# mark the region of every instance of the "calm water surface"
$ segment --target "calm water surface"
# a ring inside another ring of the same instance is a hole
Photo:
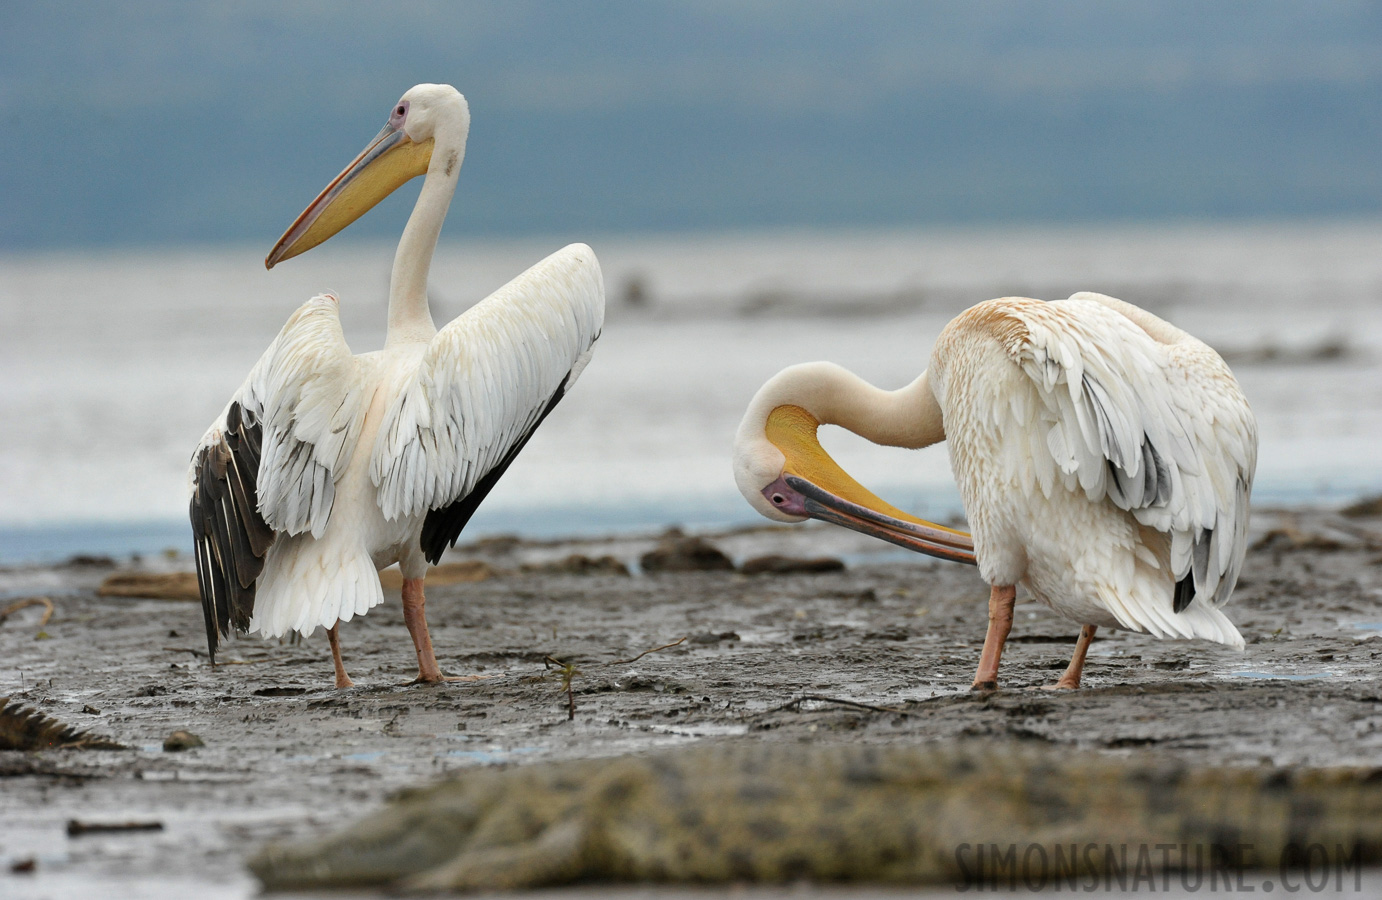
[[[482,508],[469,533],[573,534],[656,527],[673,522],[704,526],[754,520],[732,484],[728,451],[738,419],[757,386],[786,364],[833,359],[882,387],[900,387],[924,369],[934,335],[962,308],[989,297],[1016,294],[1053,299],[1095,289],[1144,306],[1206,339],[1228,356],[1259,417],[1262,439],[1257,496],[1260,502],[1339,502],[1382,486],[1382,223],[1314,225],[1022,230],[971,232],[796,233],[592,240],[604,268],[609,300],[608,322],[592,364]],[[187,459],[193,446],[295,307],[319,290],[338,292],[348,339],[356,353],[381,347],[392,245],[333,243],[266,273],[258,247],[0,256],[0,563],[51,560],[78,552],[147,553],[191,544],[185,525]],[[943,515],[959,507],[943,446],[914,452],[877,447],[831,428],[822,438],[847,468],[892,501],[923,514]],[[556,240],[443,245],[432,273],[434,315],[440,325],[558,246]]]

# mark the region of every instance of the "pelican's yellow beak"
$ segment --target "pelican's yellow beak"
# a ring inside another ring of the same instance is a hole
[[[387,124],[371,143],[318,196],[301,214],[279,240],[265,260],[266,268],[302,253],[324,242],[350,224],[407,181],[427,172],[435,141],[413,142],[402,129]]]
[[[764,435],[786,458],[783,475],[762,491],[766,499],[784,512],[828,521],[934,557],[970,564],[976,564],[972,538],[968,534],[917,518],[883,501],[852,478],[825,452],[817,437],[819,422],[801,406],[779,406],[769,414]]]

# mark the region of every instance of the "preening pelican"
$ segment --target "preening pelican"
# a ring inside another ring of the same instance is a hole
[[[1256,421],[1235,378],[1218,354],[1198,339],[1133,305],[1100,294],[1080,293],[1056,303],[1009,297],[978,304],[951,321],[938,337],[927,371],[900,391],[881,391],[833,363],[793,365],[768,381],[752,400],[737,432],[734,462],[737,485],[753,507],[772,520],[799,521],[809,517],[831,521],[933,556],[975,564],[991,588],[988,628],[974,688],[994,688],[1018,583],[1038,600],[1082,626],[1069,667],[1053,688],[1078,688],[1087,649],[1099,625],[1176,638],[1203,638],[1242,649],[1244,640],[1224,612],[1244,558],[1257,440]],[[844,473],[821,447],[815,435],[819,424],[836,424],[880,444],[918,449],[948,439],[952,465],[972,531],[971,537],[907,515],[880,500]]]
[[[342,333],[336,296],[316,295],[295,312],[197,446],[192,458],[190,515],[196,546],[196,561],[211,659],[231,626],[271,637],[326,628],[339,687],[351,686],[341,655],[336,624],[365,613],[384,599],[376,570],[397,562],[402,570],[404,617],[416,648],[421,683],[442,681],[424,616],[423,580],[428,562],[436,563],[537,428],[579,377],[603,325],[604,301],[601,271],[590,247],[575,243],[540,262],[438,332],[426,299],[429,267],[461,166],[470,122],[467,101],[450,85],[423,85],[405,92],[377,137],[302,213],[265,259],[268,269],[329,239],[410,178],[425,174],[423,186],[396,252],[390,284],[387,338],[382,351],[352,356]]]

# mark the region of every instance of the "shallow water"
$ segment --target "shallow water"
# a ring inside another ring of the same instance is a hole
[[[605,334],[582,381],[544,425],[471,524],[471,534],[512,530],[532,535],[611,532],[674,522],[710,526],[754,519],[732,484],[728,449],[741,412],[758,385],[788,363],[833,359],[883,387],[904,385],[924,368],[933,337],[959,309],[991,296],[1022,294],[1051,299],[1096,289],[1142,305],[1203,337],[1228,355],[1260,419],[1261,443],[1257,498],[1272,503],[1333,503],[1382,488],[1376,457],[1382,421],[1382,222],[1345,225],[1204,226],[965,232],[801,233],[592,240],[604,268],[610,308]],[[333,244],[265,273],[259,247],[111,253],[0,256],[0,561],[50,560],[77,552],[150,553],[191,543],[184,526],[186,465],[191,449],[291,311],[311,294],[329,289],[340,293],[347,336],[357,352],[381,345],[390,244]],[[907,509],[940,517],[958,508],[944,447],[915,452],[875,447],[832,428],[824,442],[859,479]],[[446,321],[557,246],[554,240],[444,245],[432,273],[435,318]],[[642,286],[643,305],[627,302],[634,281]]]

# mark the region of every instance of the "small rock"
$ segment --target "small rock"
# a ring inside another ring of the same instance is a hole
[[[642,308],[650,305],[650,293],[644,276],[640,273],[633,273],[626,278],[623,291],[625,305],[631,308]]]
[[[11,864],[10,869],[11,873],[18,874],[24,874],[33,873],[36,869],[37,864],[35,857],[27,857],[27,858],[15,861]]]
[[[1266,551],[1273,552],[1296,551],[1333,552],[1344,548],[1343,543],[1333,538],[1316,533],[1303,532],[1293,527],[1286,527],[1271,530],[1250,547],[1251,551]]]
[[[163,742],[163,751],[168,752],[179,752],[194,748],[205,746],[201,738],[190,732],[183,730],[177,730],[168,735]]]
[[[458,546],[457,550],[478,552],[497,555],[509,555],[523,545],[524,541],[518,534],[500,534],[483,537],[469,543]]]
[[[65,568],[112,568],[116,567],[116,562],[111,556],[99,555],[77,554],[68,558],[61,566]]]
[[[685,689],[675,682],[668,682],[662,679],[653,678],[635,672],[622,675],[612,683],[614,690],[631,692],[650,691],[657,693],[684,693]]]
[[[734,641],[739,641],[740,637],[736,632],[730,631],[718,633],[707,632],[694,635],[689,638],[689,643],[696,644],[715,644],[723,640]]]
[[[546,574],[611,575],[626,576],[630,575],[628,568],[618,559],[609,555],[594,558],[581,554],[571,554],[563,559],[541,563],[524,565],[521,570],[527,573]]]
[[[645,573],[707,571],[734,571],[734,565],[728,556],[712,544],[698,537],[669,537],[653,550],[640,557],[640,565]]]
[[[425,586],[436,587],[445,585],[480,582],[504,574],[501,570],[481,560],[468,560],[437,565],[428,570],[425,577]],[[400,590],[402,586],[402,573],[394,566],[378,572],[381,585],[385,590]]]
[[[910,639],[911,633],[905,628],[898,626],[890,626],[876,632],[870,632],[864,635],[863,640],[905,641]]]
[[[1340,510],[1340,514],[1344,516],[1354,518],[1375,517],[1382,516],[1382,494],[1364,498]]]
[[[158,573],[137,572],[117,572],[106,578],[96,591],[99,596],[110,597],[144,598],[168,600],[199,600],[200,596],[196,573],[192,572]]]
[[[844,562],[834,557],[806,558],[798,558],[779,555],[768,555],[747,560],[739,569],[743,574],[809,574],[841,571],[846,568]]]

